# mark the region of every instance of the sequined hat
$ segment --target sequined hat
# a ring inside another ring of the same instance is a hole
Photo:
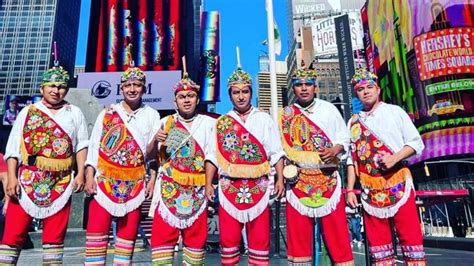
[[[318,74],[317,76],[317,71],[313,69],[308,69],[305,65],[303,60],[301,63],[301,67],[299,68],[293,73],[292,78],[292,84],[294,85],[298,83],[311,83],[315,84]]]
[[[137,67],[130,67],[125,71],[124,71],[121,77],[121,83],[124,83],[129,81],[136,80],[142,82],[144,85],[146,82],[146,76],[144,72],[140,69]]]
[[[178,92],[183,91],[193,91],[197,93],[199,92],[200,86],[198,85],[193,81],[189,78],[188,73],[184,72],[183,77],[173,88],[173,89],[175,96]]]
[[[234,86],[241,88],[247,86],[251,87],[252,85],[252,80],[249,74],[241,69],[239,66],[231,75],[228,79],[228,88],[230,88]]]
[[[360,68],[356,69],[355,73],[351,81],[351,83],[355,89],[359,87],[368,83],[376,84],[376,83],[378,79],[377,75],[369,71],[364,68]]]
[[[43,73],[41,86],[49,86],[55,84],[66,85],[66,87],[69,80],[69,75],[67,71],[60,66],[54,66]]]

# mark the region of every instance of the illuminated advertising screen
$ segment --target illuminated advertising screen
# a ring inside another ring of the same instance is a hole
[[[133,59],[136,66],[144,70],[178,70],[180,62],[181,38],[181,29],[180,18],[183,16],[180,1],[152,0],[104,0],[102,1],[91,1],[91,14],[86,63],[86,72],[102,72],[121,71],[128,67]]]
[[[5,102],[4,106],[5,106],[4,114],[2,124],[5,125],[13,125],[20,111],[26,106],[33,103],[40,101],[41,97],[42,96],[28,96],[10,95],[6,95]]]
[[[444,156],[474,154],[474,8],[473,1],[455,0],[430,1],[426,0],[415,1],[403,0],[369,0],[361,11],[362,21],[364,29],[364,43],[369,69],[376,71],[382,91],[382,100],[403,107],[412,118],[425,143],[425,149],[422,153],[411,158],[411,164],[430,159]]]
[[[211,12],[203,12],[201,18],[202,39],[201,42],[201,74],[200,78],[201,90],[201,102],[214,102],[219,101],[220,83],[220,47],[219,14],[216,10]]]

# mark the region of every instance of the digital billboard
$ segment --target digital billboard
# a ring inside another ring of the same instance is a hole
[[[214,102],[219,101],[220,83],[220,24],[219,13],[215,10],[210,12],[203,12],[201,18],[201,27],[202,33],[201,38],[201,54],[200,58],[201,66],[200,76],[201,92],[201,102]]]
[[[182,47],[182,29],[180,18],[184,16],[180,0],[173,1],[161,0],[105,0],[101,1],[91,1],[91,13],[86,63],[86,72],[98,72],[121,71],[128,67],[133,59],[136,66],[144,70],[178,70],[179,66]]]
[[[369,69],[376,71],[382,90],[382,100],[400,106],[405,109],[412,118],[423,139],[425,146],[423,153],[412,157],[410,163],[416,163],[424,160],[446,156],[470,154],[474,153],[474,7],[473,1],[461,0],[441,0],[437,1],[425,0],[414,1],[404,0],[369,0],[361,11],[364,34],[364,44],[366,51],[366,57]]]
[[[34,96],[14,95],[6,95],[5,102],[4,106],[5,106],[4,114],[2,124],[5,125],[13,125],[19,113],[24,107],[29,105],[30,104],[35,103],[41,100],[41,96]]]

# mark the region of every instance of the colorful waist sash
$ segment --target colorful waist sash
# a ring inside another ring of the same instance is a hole
[[[229,214],[240,222],[245,223],[253,220],[261,214],[268,206],[269,200],[269,196],[271,192],[268,188],[268,183],[269,181],[268,176],[263,176],[259,178],[255,179],[232,178],[227,176],[222,176],[219,180],[219,203]]]
[[[269,164],[265,149],[258,139],[254,136],[241,124],[229,115],[223,115],[217,121],[217,145],[216,149],[217,153],[217,158],[219,166],[225,173],[234,178],[258,178],[270,173],[270,164]]]
[[[206,209],[207,205],[204,186],[182,185],[174,182],[174,179],[163,173],[157,185],[161,188],[159,192],[160,193],[159,198],[158,211],[160,215],[167,223],[176,228],[183,229],[191,226]]]
[[[138,144],[126,126],[119,114],[113,110],[105,112],[103,123],[103,128],[100,143],[98,164],[97,165],[98,175],[96,175],[98,186],[97,201],[101,205],[112,215],[120,217],[139,207],[145,198],[144,187],[145,168],[144,161],[144,156]]]
[[[19,200],[21,205],[28,214],[35,218],[42,219],[50,216],[61,210],[68,201],[72,192],[72,177],[73,145],[70,137],[53,119],[33,105],[30,105],[23,129],[23,138],[21,142],[20,150],[22,161],[18,173],[19,182],[22,190],[22,195]]]
[[[289,186],[287,190],[287,200],[298,212],[309,217],[322,217],[331,213],[336,207],[340,200],[341,192],[341,181],[338,172],[333,168],[332,170],[308,169],[300,169],[298,182],[294,185]]]

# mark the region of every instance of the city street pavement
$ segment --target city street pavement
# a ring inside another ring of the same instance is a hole
[[[470,266],[474,265],[474,252],[452,250],[427,248],[426,248],[428,263],[429,266],[443,266],[447,265],[464,266]],[[42,249],[30,249],[22,251],[18,265],[41,265],[42,259]],[[64,265],[82,265],[84,261],[84,248],[69,247],[65,249]],[[145,250],[141,248],[136,248],[133,260],[133,265],[150,265],[150,250]],[[364,247],[360,247],[354,246],[353,251],[354,249],[355,265],[365,265],[365,258]],[[220,265],[220,257],[218,253],[211,253],[206,255],[206,265]],[[276,256],[271,257],[270,265],[287,265],[287,262],[285,258],[280,258]],[[319,265],[330,265],[327,256],[322,256],[322,259]],[[181,265],[179,262],[182,256],[181,250],[176,257],[174,265]],[[112,253],[110,249],[107,259],[107,265],[112,265]],[[247,256],[242,256],[240,265],[248,265],[247,260]],[[402,265],[400,257],[397,259],[398,265]],[[401,254],[400,249],[397,254]]]

